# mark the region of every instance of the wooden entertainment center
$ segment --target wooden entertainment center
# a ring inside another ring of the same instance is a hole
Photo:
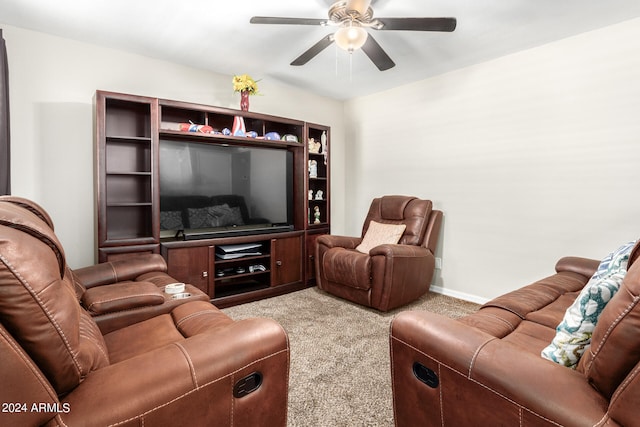
[[[160,253],[167,261],[168,273],[180,281],[193,284],[208,294],[217,306],[224,307],[277,295],[301,289],[315,284],[314,246],[316,237],[330,232],[330,164],[329,159],[330,127],[297,120],[231,109],[113,92],[97,91],[95,96],[96,124],[95,177],[97,212],[97,255],[99,263],[129,257],[142,253]],[[292,160],[291,223],[286,230],[263,231],[257,230],[234,234],[207,235],[203,238],[190,239],[161,230],[160,197],[160,141],[183,144],[209,144],[227,147],[262,147],[290,152]],[[242,118],[247,131],[254,130],[258,137],[228,135],[238,118]],[[235,257],[220,256],[220,248],[233,249],[249,247],[251,254]],[[274,132],[283,137],[276,140],[263,137]],[[308,144],[312,138],[317,144]]]

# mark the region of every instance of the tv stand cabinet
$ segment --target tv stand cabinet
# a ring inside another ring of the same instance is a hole
[[[315,284],[314,250],[316,237],[330,233],[330,127],[292,119],[211,106],[97,90],[95,99],[96,121],[95,169],[97,240],[97,261],[104,262],[145,253],[161,253],[167,262],[169,274],[183,282],[193,284],[208,294],[217,306],[229,306],[298,290]],[[293,230],[264,234],[259,233],[226,237],[214,237],[197,240],[184,240],[164,236],[160,228],[159,149],[160,138],[183,143],[216,144],[269,147],[291,151],[294,165]],[[175,128],[178,123],[185,123],[232,128],[236,116],[242,117],[248,128],[256,129],[259,136],[272,132],[296,137],[278,141],[219,134],[180,131]],[[247,243],[260,244],[260,254],[234,259],[222,259],[216,256],[216,246]]]
[[[258,299],[282,294],[304,288],[303,254],[304,232],[296,231],[284,233],[189,241],[161,241],[161,252],[168,265],[168,274],[182,282],[193,284],[209,295],[217,307],[225,307]],[[222,245],[234,245],[248,243],[259,245],[257,251],[261,254],[242,256],[237,258],[223,259],[216,255],[216,247]]]

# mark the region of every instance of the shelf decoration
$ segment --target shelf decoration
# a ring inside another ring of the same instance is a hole
[[[308,138],[308,149],[309,153],[318,154],[319,154],[322,147],[320,142],[314,140],[316,139],[312,138]]]
[[[246,129],[244,121],[242,117],[240,116],[234,116],[234,120],[233,124],[232,133],[233,136],[246,136]]]
[[[233,86],[234,92],[239,92],[241,95],[240,107],[242,111],[249,111],[249,96],[252,95],[258,94],[258,90],[257,81],[247,74],[243,74],[241,75],[234,75],[233,80]]]
[[[315,160],[309,160],[308,162],[309,178],[317,178],[318,176],[317,161]]]
[[[321,222],[320,217],[321,219],[321,215],[319,206],[315,206],[314,209],[314,224],[320,224]]]

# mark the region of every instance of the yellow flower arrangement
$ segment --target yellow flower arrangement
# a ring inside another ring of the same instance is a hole
[[[257,81],[247,74],[240,75],[233,75],[233,86],[234,92],[240,92],[247,91],[250,95],[254,95],[258,93],[258,88]]]

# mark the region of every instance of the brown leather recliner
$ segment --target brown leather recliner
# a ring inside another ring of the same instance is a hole
[[[54,232],[51,220],[44,210],[33,202],[13,197],[0,197],[0,400],[3,405],[0,415],[0,425],[94,426],[235,425],[286,425],[289,353],[287,335],[280,325],[270,319],[250,319],[235,322],[199,295],[176,302],[158,292],[163,285],[175,281],[162,270],[167,268],[159,257],[135,259],[73,271],[66,265],[64,251]]]
[[[636,261],[640,253],[640,245],[636,245],[629,259],[629,268],[619,290],[605,307],[594,329],[590,346],[581,357],[575,370],[542,358],[541,352],[552,340],[566,310],[573,302],[599,266],[598,260],[566,256],[557,262],[555,274],[487,302],[476,312],[456,320],[425,311],[405,311],[393,318],[390,335],[391,369],[395,426],[559,426],[573,427],[596,426],[639,426],[638,407],[640,403],[640,262]]]
[[[383,311],[394,309],[417,299],[429,290],[435,267],[434,255],[442,219],[442,212],[433,209],[431,200],[422,200],[415,197],[394,195],[374,199],[364,223],[361,237],[325,235],[318,237],[316,241],[316,281],[319,288],[327,292],[356,303]],[[357,250],[368,230],[371,221],[384,224],[405,224],[406,228],[397,244],[381,244],[364,253]]]

